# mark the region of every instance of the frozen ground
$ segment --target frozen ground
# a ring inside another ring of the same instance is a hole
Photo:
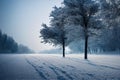
[[[72,54],[66,55],[66,58],[62,58],[60,54],[0,54],[0,80],[120,80],[120,55],[89,55],[89,59],[88,60],[84,60],[83,57],[83,55],[77,54]]]

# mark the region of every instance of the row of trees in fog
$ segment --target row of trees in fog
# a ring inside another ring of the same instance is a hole
[[[25,46],[20,44],[19,46],[18,43],[11,37],[6,34],[3,34],[1,30],[0,31],[0,53],[23,53],[32,52],[29,48]]]
[[[51,19],[50,24],[49,26],[45,24],[42,25],[43,27],[40,32],[42,39],[43,37],[43,42],[48,43],[49,43],[56,45],[54,46],[59,45],[63,47],[63,57],[65,57],[65,46],[67,46],[74,50],[74,49],[79,48],[80,51],[84,51],[85,55],[85,57],[83,58],[87,59],[87,55],[88,51],[95,51],[99,50],[104,51],[111,51],[120,50],[120,9],[120,0],[64,0],[61,7],[57,7],[55,6],[53,11],[51,12],[50,17]],[[75,44],[76,43],[78,44]]]

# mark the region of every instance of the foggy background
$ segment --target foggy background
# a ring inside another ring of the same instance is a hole
[[[45,50],[49,50],[54,48],[56,47],[50,46],[52,45],[40,43],[41,39],[39,38],[40,34],[41,24],[43,23],[47,23],[49,26],[49,19],[50,21],[49,15],[51,11],[52,11],[54,6],[57,5],[57,7],[61,6],[61,4],[62,0],[0,0],[0,29],[1,29],[3,33],[5,33],[14,38],[15,41],[19,44],[23,44],[36,51]]]

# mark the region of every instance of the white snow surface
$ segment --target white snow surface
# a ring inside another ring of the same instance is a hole
[[[84,58],[83,54],[67,54],[65,58],[62,57],[62,54],[0,54],[0,80],[120,80],[120,55],[93,55],[89,54],[88,56],[88,60],[84,60]]]

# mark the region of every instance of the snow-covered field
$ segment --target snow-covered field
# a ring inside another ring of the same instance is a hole
[[[62,58],[62,55],[58,54],[0,54],[0,80],[120,80],[120,55],[90,55],[89,53],[89,58],[88,60],[84,60],[83,57],[83,55],[77,54],[68,54],[67,53],[66,58]]]

